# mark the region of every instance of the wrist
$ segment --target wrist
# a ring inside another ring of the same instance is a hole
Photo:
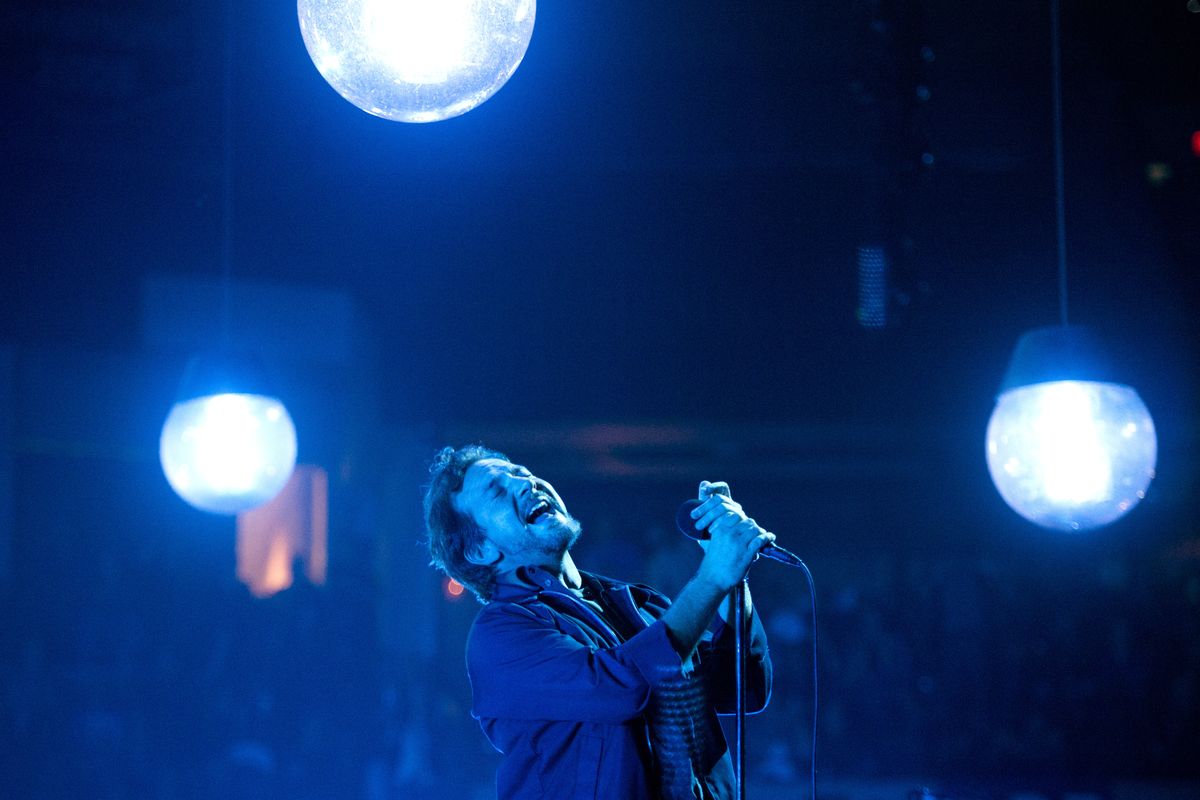
[[[719,575],[713,574],[705,570],[703,564],[693,580],[697,583],[699,588],[704,591],[719,599],[725,598],[733,589],[736,583],[730,583],[726,580],[722,579]]]

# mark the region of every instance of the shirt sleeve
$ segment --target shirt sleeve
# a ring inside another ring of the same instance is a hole
[[[648,701],[652,684],[681,676],[681,661],[669,641],[664,624],[659,620],[618,646],[596,650],[557,629],[553,619],[513,603],[484,607],[472,628],[467,647],[467,665],[473,693],[473,713],[476,718],[502,718],[528,720],[568,720],[618,724],[640,716]]]
[[[735,659],[736,655],[734,626],[726,623],[718,616],[710,628],[712,639],[701,644],[701,668],[710,671],[709,685],[712,699],[719,714],[731,714],[736,712]],[[746,681],[747,713],[752,714],[764,711],[769,702],[773,680],[773,669],[769,654],[766,635],[757,611],[752,610],[750,616],[750,631]]]

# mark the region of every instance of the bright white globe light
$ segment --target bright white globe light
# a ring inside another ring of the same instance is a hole
[[[259,395],[224,393],[191,399],[174,405],[163,427],[160,440],[160,461],[168,481],[177,494],[197,509],[222,514],[235,514],[262,504],[273,498],[285,485],[294,469],[297,451],[295,428],[286,408],[276,399]]]
[[[325,80],[347,100],[372,115],[403,122],[433,122],[463,114],[491,97],[515,72],[526,51],[534,27],[536,0],[298,0],[298,14],[302,36],[312,61]]]
[[[1004,500],[1020,515],[1041,526],[1066,531],[1087,530],[1109,524],[1126,514],[1142,499],[1155,473],[1157,442],[1152,416],[1135,390],[1128,386],[1107,382],[1061,380],[1016,387],[1001,393],[988,424],[986,446],[987,460],[992,479]]]

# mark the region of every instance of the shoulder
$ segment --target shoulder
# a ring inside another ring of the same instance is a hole
[[[474,635],[481,630],[485,632],[498,627],[535,623],[539,621],[552,619],[551,611],[545,604],[537,600],[531,600],[524,602],[494,601],[485,604],[478,612],[472,624],[470,635]]]
[[[554,625],[554,618],[550,609],[540,602],[534,601],[519,603],[503,601],[489,601],[477,614],[468,633],[467,645],[468,653],[474,648],[484,645],[490,648],[501,642],[520,640],[520,632]]]
[[[518,603],[503,601],[491,601],[478,612],[467,636],[466,659],[469,674],[475,676],[483,666],[494,667],[498,664],[516,663],[545,648],[547,638],[559,635],[557,622],[553,613],[548,607],[537,601]]]

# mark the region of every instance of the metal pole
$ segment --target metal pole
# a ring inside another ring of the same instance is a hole
[[[745,800],[746,743],[745,736],[746,694],[747,632],[746,600],[748,583],[745,578],[735,587],[733,600],[735,607],[734,617],[735,633],[735,678],[737,685],[736,720],[736,733],[737,765],[735,777],[736,799]]]

